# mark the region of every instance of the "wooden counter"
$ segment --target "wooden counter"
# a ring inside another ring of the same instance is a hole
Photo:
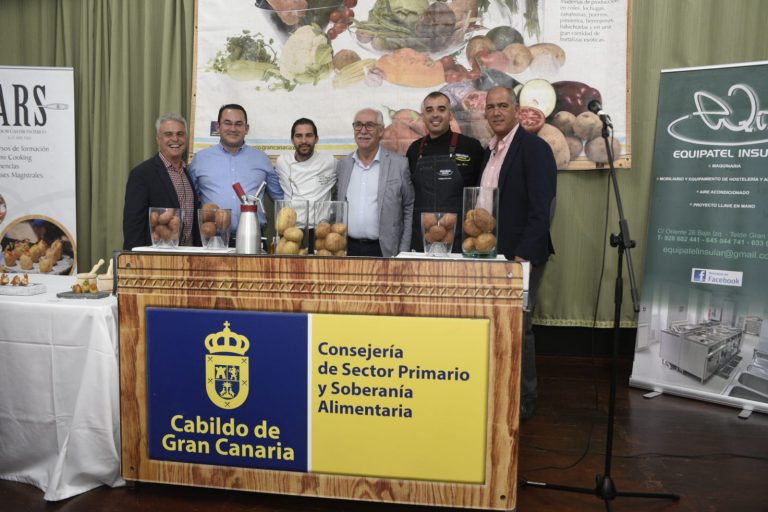
[[[522,266],[503,261],[245,256],[153,253],[121,253],[117,259],[120,342],[122,469],[125,480],[153,482],[324,497],[445,506],[514,510],[516,501],[518,424],[523,288]],[[484,482],[477,484],[353,476],[309,472],[281,471],[150,459],[148,446],[147,307],[218,310],[410,317],[485,319],[490,321]]]

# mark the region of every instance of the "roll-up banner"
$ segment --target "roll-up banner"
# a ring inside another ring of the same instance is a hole
[[[72,68],[14,67],[0,66],[0,245],[0,271],[9,272],[71,274],[76,271],[76,223],[74,85]]]
[[[665,70],[661,74],[655,146],[653,186],[645,272],[631,385],[768,413],[768,327],[766,301],[768,286],[768,114],[768,61],[709,67]]]

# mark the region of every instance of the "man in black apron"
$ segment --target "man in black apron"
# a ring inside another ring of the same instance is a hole
[[[448,97],[440,92],[431,92],[422,103],[422,118],[428,131],[427,135],[413,142],[406,153],[409,163],[415,194],[412,240],[411,248],[416,251],[424,251],[421,224],[421,213],[427,212],[446,213],[453,213],[457,215],[456,229],[452,252],[461,252],[461,223],[463,195],[464,187],[477,186],[482,167],[483,149],[478,140],[452,131],[450,125],[453,115]]]

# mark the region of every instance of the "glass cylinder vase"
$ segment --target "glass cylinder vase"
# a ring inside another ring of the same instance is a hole
[[[496,258],[498,253],[497,246],[498,220],[498,189],[486,187],[468,187],[464,189],[462,227],[462,253],[464,257],[477,258]]]

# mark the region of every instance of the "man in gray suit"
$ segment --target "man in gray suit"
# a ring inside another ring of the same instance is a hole
[[[410,251],[414,197],[414,192],[407,159],[380,146],[380,141],[384,132],[383,116],[379,110],[363,109],[355,115],[353,126],[357,150],[337,163],[337,198],[348,202],[348,242],[347,255],[352,256],[375,256],[394,257],[400,252]]]

